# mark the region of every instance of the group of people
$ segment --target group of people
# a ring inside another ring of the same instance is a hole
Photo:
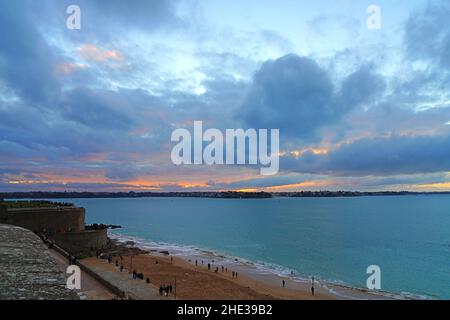
[[[221,266],[221,272],[229,273],[228,272],[228,268],[223,266]],[[214,262],[214,260],[213,259],[212,263],[208,263],[207,266],[208,270],[211,270]],[[232,271],[232,278],[236,278],[236,280],[238,276],[238,272]],[[215,273],[217,273],[219,272],[219,268],[217,265],[216,268],[214,270]],[[198,266],[198,260],[195,260],[195,265]],[[201,262],[202,266],[203,264],[203,259]]]
[[[139,273],[135,270],[134,269],[132,273],[132,277],[134,280],[138,279],[147,281],[145,282],[149,284],[150,284],[150,278],[148,277],[145,278],[144,274],[143,273]],[[123,272],[125,268],[124,267],[122,263],[123,258],[120,255],[120,265],[118,259],[115,260],[115,266],[119,268],[120,272]],[[97,259],[102,258],[103,260],[103,254],[99,251],[97,251],[96,254]],[[113,259],[111,255],[108,255],[106,259],[107,259],[108,263],[111,264]]]
[[[96,258],[98,259],[102,258],[103,260],[103,253],[101,251],[97,250],[96,253]],[[110,257],[109,255],[108,258]]]
[[[167,285],[169,286],[163,285],[161,287],[160,285],[159,292],[160,296],[164,296],[166,297],[170,294],[172,293],[173,289],[172,285]]]
[[[311,293],[314,297],[315,291],[315,279],[316,278],[312,277],[311,282]],[[232,277],[233,279],[237,279],[238,277],[238,272],[234,271],[232,271]],[[222,266],[221,267],[222,272],[228,272],[228,270],[226,267]],[[213,264],[209,263],[207,265],[208,270],[211,270]],[[282,280],[282,287],[285,288],[286,284],[286,282],[283,278]],[[219,271],[219,267],[217,266],[214,271],[216,273],[220,272]],[[291,278],[293,278],[295,274],[294,271],[291,271],[290,276],[291,274]],[[195,260],[195,265],[198,266],[198,260]],[[202,266],[203,264],[203,259],[201,262]],[[214,263],[214,260],[211,262]],[[189,262],[191,261],[190,259]]]

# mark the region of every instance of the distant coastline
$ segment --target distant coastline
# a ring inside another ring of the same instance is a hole
[[[132,191],[128,192],[10,192],[0,193],[0,199],[55,199],[108,198],[149,198],[166,197],[203,198],[230,199],[265,199],[277,197],[308,198],[323,198],[377,196],[396,196],[419,195],[449,195],[450,191],[440,192],[420,192],[398,191],[362,192],[354,191],[312,191],[290,192],[242,192],[234,191],[212,192],[135,192]]]

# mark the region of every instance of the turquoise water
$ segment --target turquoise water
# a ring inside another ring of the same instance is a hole
[[[263,200],[235,200],[176,198],[110,199],[76,199],[71,201],[87,209],[87,223],[122,224],[121,234],[154,242],[196,247],[271,265],[276,265],[304,276],[315,276],[324,280],[335,281],[358,287],[365,287],[367,277],[366,270],[369,265],[379,265],[382,272],[382,290],[400,293],[407,293],[441,299],[450,299],[450,196],[442,195],[425,196],[373,197],[349,198],[279,198]]]

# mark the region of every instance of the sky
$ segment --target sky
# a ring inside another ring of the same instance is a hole
[[[0,192],[25,191],[217,191],[227,190],[260,191],[345,190],[378,191],[450,191],[450,77],[450,2],[438,0],[280,0],[170,0],[72,0],[0,1]],[[229,128],[280,129],[280,171],[274,176],[260,176],[260,167],[241,165],[174,165],[171,160],[171,133],[178,128],[192,129],[194,121],[203,121],[204,127],[222,130]],[[68,5],[78,5],[81,11],[81,29],[67,29]],[[369,5],[377,5],[381,11],[381,29],[374,30],[367,27]]]

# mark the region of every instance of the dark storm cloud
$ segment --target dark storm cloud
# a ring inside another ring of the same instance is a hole
[[[259,128],[281,128],[285,137],[307,140],[317,139],[318,129],[326,125],[337,123],[343,116],[356,107],[366,102],[384,89],[384,84],[382,78],[374,74],[370,67],[364,66],[344,79],[340,90],[336,89],[329,74],[312,59],[293,55],[287,55],[277,60],[265,62],[255,75],[247,96],[237,116],[245,121],[249,126]]]
[[[337,149],[325,155],[316,155],[307,151],[302,157],[298,158],[291,156],[282,157],[280,166],[282,170],[306,173],[361,176],[366,175],[385,175],[444,172],[450,171],[450,137],[446,136],[394,136],[386,138],[365,138],[343,145]]]
[[[59,92],[59,83],[53,73],[53,64],[58,54],[55,50],[48,45],[35,26],[36,14],[27,8],[26,3],[18,1],[9,1],[7,2],[2,2],[0,12],[0,28],[1,32],[0,51],[0,77],[11,90],[26,101],[34,103],[47,102]]]
[[[338,101],[341,105],[346,105],[352,108],[356,107],[368,102],[384,91],[385,87],[385,82],[382,77],[373,73],[373,66],[365,65],[355,72],[351,74],[343,81]]]

